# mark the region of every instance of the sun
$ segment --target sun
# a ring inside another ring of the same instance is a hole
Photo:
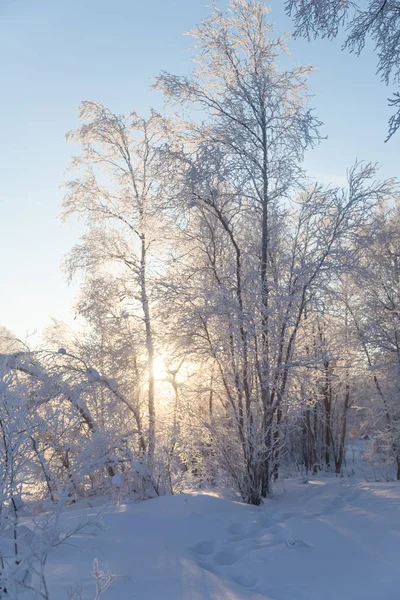
[[[162,357],[159,356],[154,358],[153,364],[154,379],[163,379],[166,375],[166,368],[164,360]]]

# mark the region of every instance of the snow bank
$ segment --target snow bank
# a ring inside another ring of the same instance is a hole
[[[103,516],[105,528],[96,536],[77,535],[73,540],[74,547],[61,546],[51,555],[48,567],[50,589],[57,600],[66,599],[66,590],[75,581],[83,582],[83,600],[93,599],[90,569],[94,557],[98,558],[101,566],[121,575],[128,575],[130,580],[119,580],[102,596],[106,600],[398,600],[400,585],[400,486],[396,484],[372,484],[350,483],[340,479],[311,481],[308,485],[296,480],[285,484],[285,491],[268,500],[264,507],[256,508],[202,494],[158,498],[139,504],[129,504],[105,509]],[[72,522],[85,512],[86,516],[96,513],[95,509],[77,507],[69,510],[64,518]]]

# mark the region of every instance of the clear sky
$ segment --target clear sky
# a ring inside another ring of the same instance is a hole
[[[51,316],[72,323],[72,305],[78,288],[68,284],[60,268],[61,259],[79,238],[81,228],[76,224],[63,225],[58,219],[62,194],[59,186],[65,178],[64,172],[75,150],[65,142],[64,133],[77,126],[77,107],[83,98],[100,101],[116,112],[125,112],[132,108],[144,113],[150,105],[161,107],[161,97],[148,89],[152,79],[161,69],[182,75],[190,69],[189,39],[180,35],[207,13],[206,0],[29,0],[0,0],[0,218],[0,322],[22,337],[49,324]],[[390,92],[375,75],[375,57],[369,49],[359,58],[340,51],[340,40],[309,42],[302,40],[290,44],[295,62],[313,64],[319,67],[310,80],[316,114],[324,121],[327,140],[307,155],[306,163],[309,173],[325,182],[340,183],[355,158],[377,161],[382,165],[382,176],[400,176],[399,154],[400,134],[384,145],[389,113],[385,100]],[[282,10],[283,0],[273,0],[271,17],[280,33],[291,25]]]

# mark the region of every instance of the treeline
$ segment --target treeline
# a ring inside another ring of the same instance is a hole
[[[400,231],[397,181],[377,179],[377,166],[366,162],[349,166],[345,187],[328,187],[312,181],[302,168],[304,153],[321,141],[321,123],[309,107],[308,67],[283,68],[288,62],[285,38],[275,38],[265,3],[260,0],[232,0],[226,12],[215,9],[192,33],[197,47],[191,76],[159,75],[154,87],[166,97],[164,113],[117,115],[96,102],[83,102],[80,108],[81,127],[67,135],[79,148],[63,204],[63,216],[82,218],[86,232],[64,262],[69,276],[79,273],[83,282],[76,312],[86,322],[78,336],[57,323],[47,334],[48,352],[6,347],[1,360],[0,417],[0,458],[3,502],[20,495],[54,500],[66,488],[70,498],[102,493],[151,495],[175,492],[190,485],[222,483],[230,485],[247,502],[259,505],[281,473],[343,473],[347,435],[375,430],[380,457],[400,480],[399,386],[400,382]]]

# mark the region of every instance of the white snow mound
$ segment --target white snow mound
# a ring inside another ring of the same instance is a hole
[[[90,572],[93,559],[98,558],[101,567],[130,578],[116,581],[102,596],[103,600],[228,600],[400,600],[400,485],[393,483],[351,483],[338,479],[311,481],[308,486],[298,481],[285,482],[285,490],[267,501],[263,507],[257,508],[203,494],[159,498],[138,504],[127,504],[104,509],[103,518],[105,528],[95,536],[81,535],[73,537],[71,545],[59,546],[50,557],[47,570],[52,598],[64,599],[73,582],[80,582],[83,587],[82,600],[92,600],[94,596]],[[96,513],[94,508],[84,508],[80,505],[67,511],[64,518],[73,524],[84,512],[86,516]]]

